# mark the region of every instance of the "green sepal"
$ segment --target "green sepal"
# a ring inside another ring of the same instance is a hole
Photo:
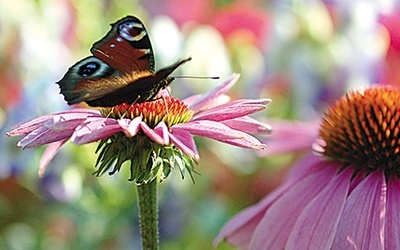
[[[196,173],[193,166],[196,161],[191,157],[185,154],[179,149],[172,145],[161,145],[152,141],[147,137],[142,135],[138,135],[132,138],[128,138],[122,133],[118,133],[100,142],[96,150],[99,155],[96,162],[97,171],[93,173],[100,176],[107,172],[112,175],[120,171],[121,167],[125,162],[130,161],[130,176],[129,181],[135,181],[137,185],[149,183],[157,178],[162,182],[166,179],[174,168],[179,170],[183,180],[187,171],[194,183],[193,172]]]

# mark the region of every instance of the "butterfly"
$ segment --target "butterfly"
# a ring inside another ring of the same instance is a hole
[[[72,66],[68,70],[61,80],[57,82],[60,88],[60,92],[64,97],[65,101],[70,105],[85,102],[90,106],[99,107],[110,107],[123,103],[127,103],[131,104],[154,100],[159,91],[167,87],[175,78],[170,76],[178,67],[192,59],[190,57],[180,61],[168,67],[155,71],[155,64],[154,55],[149,36],[144,25],[137,17],[131,16],[127,16],[110,25],[110,31],[101,39],[93,44],[90,50],[93,55],[82,59]]]

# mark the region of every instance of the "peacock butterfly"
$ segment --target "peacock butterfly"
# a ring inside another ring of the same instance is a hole
[[[93,56],[89,56],[79,61],[70,68],[61,80],[57,82],[60,88],[60,92],[69,105],[85,102],[91,106],[108,107],[124,103],[138,103],[153,100],[160,90],[167,87],[175,78],[170,76],[172,72],[192,58],[184,59],[170,66],[155,72],[155,63],[153,51],[148,34],[142,22],[137,18],[133,16],[127,16],[110,25],[112,29],[100,40],[93,44],[90,50]]]

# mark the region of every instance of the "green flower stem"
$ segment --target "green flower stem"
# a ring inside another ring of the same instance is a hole
[[[143,250],[154,250],[159,249],[158,244],[159,244],[158,225],[158,213],[157,190],[157,178],[148,183],[137,186],[138,200],[139,209],[140,217],[140,227],[142,239],[142,244]]]

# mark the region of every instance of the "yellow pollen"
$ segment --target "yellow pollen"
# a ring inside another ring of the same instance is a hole
[[[130,104],[125,103],[111,107],[103,108],[101,112],[103,116],[107,116],[116,119],[123,119],[121,118],[133,119],[140,116],[145,123],[150,127],[153,128],[162,121],[169,127],[175,124],[188,122],[193,116],[194,112],[188,108],[188,106],[181,101],[177,99],[170,97],[165,97],[152,101],[144,102],[140,103]]]
[[[336,102],[326,113],[321,125],[320,132],[320,136],[325,143],[321,146],[323,149],[323,154],[330,159],[344,162],[348,164],[355,164],[359,169],[366,168],[370,171],[377,169],[382,169],[388,174],[392,173],[400,174],[400,140],[399,136],[400,124],[400,90],[392,86],[374,86],[360,91],[355,91],[351,92]]]

